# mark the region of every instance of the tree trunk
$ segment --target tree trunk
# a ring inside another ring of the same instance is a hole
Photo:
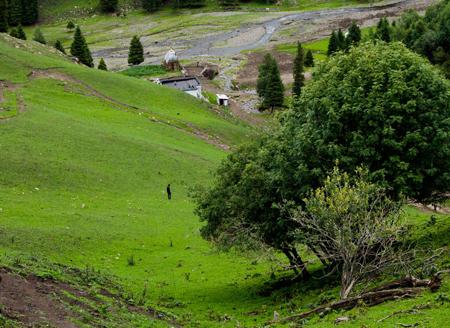
[[[281,249],[283,250],[282,251],[286,256],[289,260],[291,266],[293,270],[296,274],[300,274],[302,275],[304,279],[309,279],[310,275],[306,268],[305,264],[298,253],[295,247],[285,247]]]

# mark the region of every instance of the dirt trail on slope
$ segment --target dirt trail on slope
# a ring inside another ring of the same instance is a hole
[[[85,95],[99,98],[111,104],[116,109],[139,114],[140,115],[145,115],[153,122],[163,124],[179,130],[193,135],[209,144],[213,145],[223,150],[229,150],[230,146],[225,143],[217,136],[210,135],[200,129],[191,123],[187,123],[188,129],[184,129],[165,120],[156,118],[152,113],[146,113],[146,110],[124,103],[105,95],[83,81],[53,69],[43,69],[39,70],[33,70],[29,75],[29,79],[46,78],[80,85],[86,89]]]

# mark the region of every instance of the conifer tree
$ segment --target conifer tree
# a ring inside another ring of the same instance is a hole
[[[142,6],[144,10],[150,13],[155,12],[161,7],[161,0],[142,0]]]
[[[381,40],[387,42],[391,42],[390,29],[389,23],[386,17],[382,17],[384,18],[381,18],[377,25],[376,32],[376,37]]]
[[[9,33],[10,36],[16,38],[18,38],[18,33],[16,28],[12,28]]]
[[[100,0],[100,8],[101,12],[106,13],[112,13],[117,11],[118,7],[118,0]]]
[[[71,21],[70,20],[67,24],[66,28],[70,30],[72,30],[76,27],[74,23]]]
[[[331,35],[328,46],[327,55],[330,56],[332,55],[339,50],[339,49],[336,31],[335,33],[334,29]]]
[[[74,38],[73,42],[71,46],[71,55],[77,57],[80,62],[89,67],[94,67],[94,65],[90,50],[89,49],[85,39],[79,27],[77,27],[75,31]]]
[[[8,3],[8,15],[9,25],[12,26],[17,26],[21,23],[22,19],[22,10],[23,12],[22,5],[22,0],[9,0]]]
[[[39,13],[38,0],[22,0],[22,24],[25,25],[31,25],[37,23],[37,22],[39,18]]]
[[[266,90],[267,82],[267,77],[272,65],[273,57],[268,53],[267,53],[264,58],[263,63],[258,67],[259,73],[257,81],[257,91],[258,95],[260,98],[264,98]]]
[[[336,35],[337,37],[338,50],[345,50],[346,48],[346,42],[345,37],[341,29],[339,29]]]
[[[135,35],[132,39],[130,45],[128,59],[128,63],[132,65],[137,65],[143,62],[144,60],[144,54],[143,47],[138,36]]]
[[[350,46],[357,45],[360,43],[361,39],[361,31],[355,21],[354,20],[349,28],[348,33],[348,34],[346,38],[346,47],[349,48]]]
[[[44,36],[40,28],[37,28],[34,33],[33,40],[42,44],[46,44],[46,41]]]
[[[0,0],[0,33],[7,33],[8,31],[8,9],[7,0]]]
[[[298,42],[297,47],[297,53],[296,57],[294,61],[293,74],[294,82],[292,91],[293,95],[299,97],[301,93],[301,91],[304,85],[304,51],[300,42]]]
[[[311,50],[308,50],[305,57],[305,66],[308,67],[314,67],[314,58]]]
[[[265,94],[263,102],[263,107],[272,109],[271,110],[272,113],[275,107],[282,107],[284,100],[284,87],[282,82],[278,65],[275,59],[273,59],[267,77],[267,81]]]
[[[101,70],[107,71],[107,69],[108,71],[107,66],[103,58],[101,58],[99,63],[98,65],[98,69]]]
[[[63,46],[60,40],[56,40],[55,45],[54,47],[59,51],[64,54],[66,54],[65,48]]]
[[[17,37],[18,39],[27,40],[27,37],[25,33],[21,24],[19,24],[17,28],[17,35],[18,35]]]

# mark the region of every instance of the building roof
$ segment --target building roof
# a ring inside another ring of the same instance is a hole
[[[157,82],[162,85],[170,87],[175,88],[182,91],[194,91],[198,89],[201,85],[200,81],[195,77],[191,76],[187,76],[185,77],[178,77],[166,78],[158,79]]]
[[[218,99],[229,100],[229,97],[227,95],[223,94],[216,94],[216,95]]]

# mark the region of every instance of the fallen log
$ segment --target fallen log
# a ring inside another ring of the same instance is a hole
[[[409,276],[376,288],[366,293],[353,297],[343,299],[333,303],[317,307],[308,311],[268,322],[270,324],[288,322],[303,319],[315,314],[324,313],[334,310],[341,309],[348,310],[353,308],[359,304],[363,303],[368,306],[372,306],[391,300],[396,300],[404,298],[411,298],[427,289],[435,291],[440,287],[442,279],[441,275],[445,273],[450,273],[450,270],[445,270],[437,273],[430,279],[419,279]]]

